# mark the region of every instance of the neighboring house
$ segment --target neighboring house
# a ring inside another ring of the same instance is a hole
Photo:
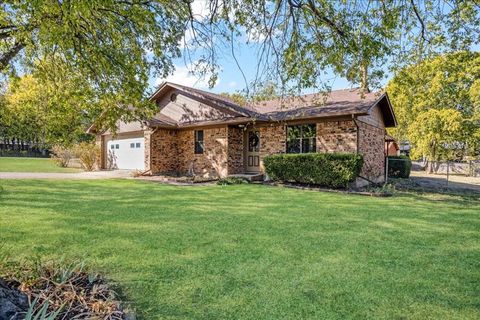
[[[97,135],[97,142],[102,148],[101,168],[139,169],[154,173],[223,177],[232,174],[263,172],[263,160],[268,154],[311,152],[343,152],[360,153],[365,157],[361,176],[376,182],[384,180],[385,144],[385,127],[396,127],[396,119],[386,93],[380,94],[368,93],[362,98],[358,90],[339,90],[326,94],[315,94],[260,102],[247,106],[241,106],[222,96],[180,85],[167,82],[161,85],[151,98],[159,106],[159,112],[151,119],[134,123],[120,123],[116,137],[107,132]]]

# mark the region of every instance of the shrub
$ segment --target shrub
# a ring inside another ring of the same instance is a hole
[[[239,177],[226,177],[228,178],[223,178],[218,180],[217,183],[219,185],[227,185],[244,184],[248,184],[249,182],[247,179]]]
[[[74,149],[75,150],[75,154],[78,158],[83,168],[87,171],[92,171],[95,169],[100,153],[100,149],[95,143],[91,142],[83,142],[76,145]]]
[[[51,156],[53,160],[58,166],[63,167],[67,167],[71,159],[75,156],[74,152],[71,148],[59,145],[56,145],[52,147],[52,152]]]
[[[398,178],[408,178],[410,175],[412,164],[412,163],[409,157],[405,156],[390,156],[386,159],[388,159],[388,175],[389,177]]]
[[[350,182],[354,181],[359,174],[363,164],[363,157],[357,154],[325,153],[308,153],[306,154],[280,154],[267,156],[264,160],[264,164],[266,172],[271,179],[275,180],[319,185],[337,188],[338,187],[347,187]]]

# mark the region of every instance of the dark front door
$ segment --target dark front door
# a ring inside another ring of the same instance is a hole
[[[259,153],[260,145],[260,135],[258,130],[252,129],[247,131],[246,136],[247,141],[246,158],[246,172],[260,172],[260,151]]]

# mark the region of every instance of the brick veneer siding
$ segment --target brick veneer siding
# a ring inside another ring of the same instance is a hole
[[[238,127],[230,126],[228,129],[228,174],[236,174],[244,172],[244,130]]]
[[[145,131],[145,152],[146,169],[150,168],[153,173],[173,173],[185,175],[193,171],[195,175],[210,177],[224,177],[230,174],[240,173],[244,172],[244,130],[235,126],[226,126],[208,129],[204,129],[204,154],[194,154],[194,130],[170,130],[160,129],[153,131]],[[384,129],[373,126],[369,124],[357,121],[359,127],[358,138],[358,152],[364,156],[364,166],[360,174],[374,181],[383,180],[384,160]],[[317,152],[357,152],[357,127],[353,120],[342,120],[340,121],[326,121],[317,123]],[[261,170],[263,171],[263,160],[268,154],[286,153],[286,125],[281,122],[269,125],[257,127],[260,133],[260,150]]]
[[[375,182],[384,182],[385,151],[385,146],[384,142],[385,136],[385,129],[381,128],[359,121],[357,121],[359,128],[359,152],[364,156],[364,164],[361,173],[361,175]]]
[[[264,126],[259,128],[260,138],[260,162],[261,170],[264,171],[263,160],[267,155],[281,153],[286,153],[286,126],[283,124],[271,124],[273,125]]]
[[[316,148],[317,152],[346,152],[353,153],[357,152],[357,129],[353,120],[347,120],[345,121],[340,121],[318,122],[316,128],[317,132],[316,143]]]
[[[225,177],[227,173],[227,127],[204,129],[204,154],[194,154],[194,130],[186,130],[182,131],[159,129],[155,131],[150,131],[145,133],[145,157],[146,167],[150,169],[153,174],[162,173],[176,174],[185,175],[193,173],[196,175],[208,177]]]
[[[178,157],[177,150],[177,132],[173,130],[157,129],[158,130],[145,131],[145,168],[151,170],[152,173],[165,173],[169,172],[174,173],[177,169],[176,162]]]

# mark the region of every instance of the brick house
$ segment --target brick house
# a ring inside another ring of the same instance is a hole
[[[359,153],[364,156],[364,165],[360,175],[372,181],[382,181],[384,177],[385,145],[386,127],[395,127],[396,120],[387,94],[368,93],[362,97],[357,90],[339,90],[326,94],[314,94],[260,102],[245,106],[241,106],[222,96],[180,85],[167,82],[160,86],[151,98],[159,106],[159,112],[150,120],[128,123],[120,123],[115,137],[109,131],[97,135],[97,143],[102,147],[101,168],[140,169],[152,174],[197,175],[215,177],[224,177],[231,174],[263,172],[263,160],[265,156],[276,153],[323,152],[346,152]]]

